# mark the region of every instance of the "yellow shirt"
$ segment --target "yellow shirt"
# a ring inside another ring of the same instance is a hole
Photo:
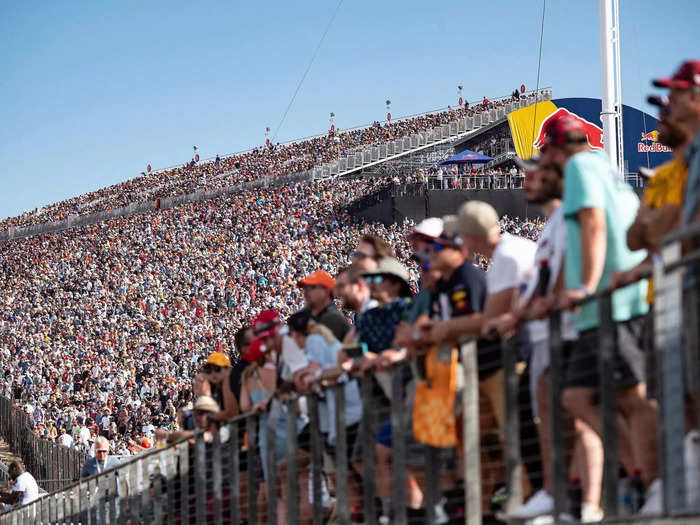
[[[644,194],[644,200],[645,204],[654,209],[660,209],[665,205],[682,206],[684,189],[688,173],[687,167],[682,157],[677,157],[668,162],[663,164],[657,168],[655,174],[650,180]],[[654,291],[653,280],[649,279],[649,283],[647,297],[647,302],[652,305],[654,298]]]
[[[659,209],[664,205],[682,206],[684,189],[687,177],[687,167],[682,157],[677,157],[657,168],[655,174],[650,180],[647,188],[644,194],[644,203],[655,209]]]

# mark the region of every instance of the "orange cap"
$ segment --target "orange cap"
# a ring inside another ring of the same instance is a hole
[[[326,288],[332,292],[335,286],[335,281],[331,275],[324,271],[320,270],[315,272],[314,272],[303,279],[297,282],[297,286],[301,288],[305,286],[314,285],[322,286]]]

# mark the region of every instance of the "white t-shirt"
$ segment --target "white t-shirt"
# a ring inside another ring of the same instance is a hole
[[[59,437],[59,440],[60,444],[66,447],[70,447],[71,446],[73,442],[73,438],[69,434],[65,433]]]
[[[284,369],[282,372],[282,378],[288,381],[292,379],[294,373],[299,370],[303,369],[309,365],[309,360],[305,354],[290,336],[284,335],[282,341],[282,359],[285,365]]]
[[[487,294],[490,295],[514,287],[518,289],[528,283],[534,271],[536,245],[533,241],[506,233],[503,233],[499,242],[494,250],[492,259],[486,273]]]
[[[567,236],[563,210],[560,205],[553,213],[545,225],[537,242],[534,265],[535,271],[528,282],[525,290],[520,299],[520,306],[529,301],[532,296],[537,293],[537,285],[539,278],[539,268],[545,260],[550,268],[550,278],[546,294],[551,295],[563,265],[565,257]],[[549,323],[545,320],[530,322],[528,326],[531,342],[539,342],[548,338],[549,332]],[[562,337],[567,340],[574,340],[577,336],[570,312],[565,312],[562,318]]]
[[[79,441],[82,443],[87,444],[91,438],[91,434],[90,431],[87,427],[83,426],[80,428],[79,437]]]
[[[18,476],[15,480],[12,491],[15,492],[21,492],[23,493],[19,501],[19,505],[24,505],[29,503],[38,499],[39,495],[39,489],[35,479],[30,473],[24,472]]]

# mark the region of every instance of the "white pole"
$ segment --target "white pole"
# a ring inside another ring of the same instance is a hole
[[[612,40],[612,28],[613,24],[612,9],[612,0],[599,0],[600,32],[601,91],[601,119],[603,127],[603,140],[604,150],[613,162],[617,163],[617,157],[615,131],[615,118],[616,114],[614,106],[615,88],[614,58]]]
[[[601,89],[601,119],[603,127],[603,138],[604,150],[616,167],[618,173],[621,177],[624,170],[624,163],[622,147],[622,110],[619,50],[620,46],[619,35],[619,5],[618,0],[599,0],[600,33]]]

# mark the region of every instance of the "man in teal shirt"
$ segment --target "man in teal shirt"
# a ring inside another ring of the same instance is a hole
[[[626,246],[626,231],[634,220],[640,202],[632,189],[617,178],[614,169],[604,152],[591,149],[584,125],[568,114],[548,121],[544,130],[543,163],[555,166],[563,172],[563,209],[567,230],[567,248],[564,279],[559,294],[561,308],[573,308],[574,302],[609,286],[611,274],[638,265],[647,256],[644,251],[631,252]],[[656,434],[657,404],[646,397],[646,355],[643,347],[645,324],[647,282],[641,281],[618,290],[613,295],[613,316],[617,333],[617,343],[614,355],[614,376],[618,394],[618,433],[620,457],[629,475],[636,473],[645,482],[650,509],[661,494],[658,474]],[[595,301],[584,305],[574,313],[574,322],[579,334],[565,365],[563,405],[574,416],[583,420],[600,434],[601,418],[596,398],[600,380],[598,372],[598,310]]]

